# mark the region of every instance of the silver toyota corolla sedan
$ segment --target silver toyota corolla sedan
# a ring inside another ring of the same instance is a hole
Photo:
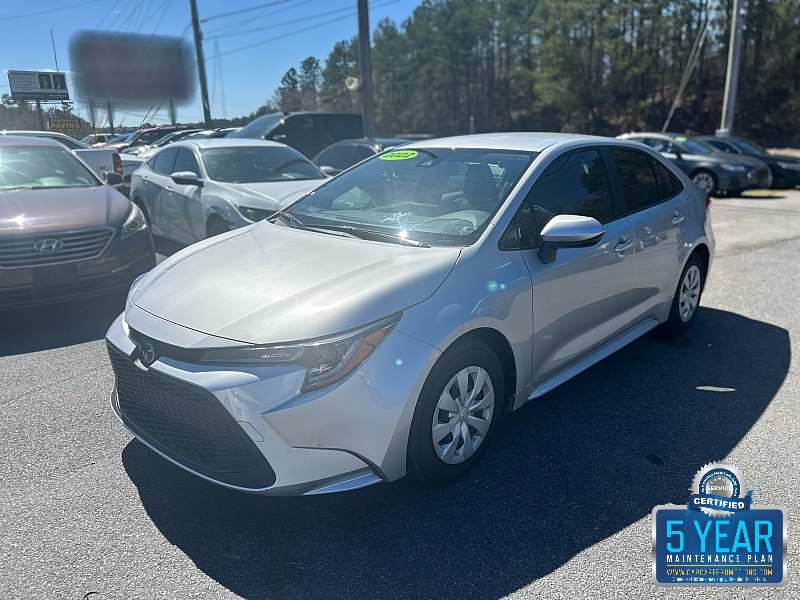
[[[200,243],[175,254],[132,285],[125,310],[107,332],[108,349],[116,378],[110,404],[121,421],[138,439],[164,457],[196,475],[234,489],[267,494],[311,494],[347,490],[411,475],[425,482],[445,482],[466,473],[479,460],[503,415],[546,393],[657,326],[679,334],[693,323],[715,247],[704,193],[651,148],[622,140],[561,134],[516,133],[427,140],[384,152],[322,185],[271,219]]]

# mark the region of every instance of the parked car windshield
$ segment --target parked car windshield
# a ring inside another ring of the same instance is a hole
[[[204,165],[210,179],[221,182],[232,183],[248,183],[302,180],[325,179],[325,175],[304,157],[291,148],[279,146],[226,147],[204,148],[200,151]]]
[[[761,146],[751,141],[740,138],[734,138],[733,142],[741,148],[752,154],[769,154],[767,150]]]
[[[327,229],[370,231],[428,245],[466,246],[474,243],[485,228],[491,215],[498,208],[535,157],[537,153],[478,149],[415,148],[390,150],[367,161],[318,188],[302,199],[289,210],[293,226]]]
[[[690,153],[706,155],[717,153],[720,151],[711,145],[701,141],[689,138],[676,138]]]
[[[0,190],[76,187],[88,187],[102,185],[91,171],[80,162],[65,147],[20,145],[3,145],[0,149]]]

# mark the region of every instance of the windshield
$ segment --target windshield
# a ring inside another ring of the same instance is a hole
[[[695,154],[708,155],[718,153],[720,150],[705,142],[698,140],[681,136],[675,139],[682,144],[689,153]]]
[[[346,229],[355,226],[361,232],[370,231],[431,245],[464,246],[474,243],[485,228],[490,217],[504,200],[535,157],[536,153],[478,149],[415,148],[406,150],[396,149],[381,154],[342,174],[303,198],[289,210],[294,226]]]
[[[304,157],[290,147],[277,146],[241,146],[210,148],[201,148],[201,156],[210,179],[221,182],[232,183],[250,183],[324,179],[325,175]]]
[[[22,145],[2,145],[0,149],[0,190],[78,187],[90,187],[102,184],[90,170],[74,157],[70,151],[63,147]]]
[[[754,154],[768,154],[766,149],[753,142],[739,138],[729,140],[734,143],[742,149],[749,153]]]
[[[263,139],[276,127],[280,124],[284,116],[282,113],[274,113],[276,114],[264,115],[254,120],[241,128],[237,131],[231,133],[229,137],[236,138],[254,138]]]

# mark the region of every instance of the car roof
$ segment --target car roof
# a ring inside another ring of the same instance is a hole
[[[582,141],[591,142],[609,142],[620,143],[619,139],[578,134],[539,132],[512,132],[508,133],[478,134],[430,139],[411,142],[403,146],[403,149],[438,147],[446,146],[452,148],[473,148],[528,151],[540,152],[551,146],[565,143]]]
[[[67,138],[75,140],[75,138],[63,133],[52,131],[30,130],[4,130],[0,133],[3,135],[11,135],[31,137],[58,138]]]
[[[290,148],[282,143],[251,138],[231,138],[225,137],[223,138],[194,138],[184,139],[169,145],[172,147],[194,147],[198,148],[221,147],[249,147],[258,146]]]
[[[54,139],[48,137],[25,135],[14,135],[18,132],[1,132],[4,134],[0,136],[0,145],[10,145],[47,146],[55,146],[61,148],[65,147],[63,145]]]

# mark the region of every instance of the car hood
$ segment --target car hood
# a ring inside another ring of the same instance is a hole
[[[325,179],[305,180],[251,183],[243,184],[215,183],[215,192],[231,201],[255,208],[270,210],[279,210],[286,207],[297,199],[304,193],[324,183]]]
[[[722,163],[736,164],[743,165],[755,168],[765,167],[766,165],[763,161],[755,157],[744,155],[721,152],[717,152],[712,155]]]
[[[92,227],[121,224],[130,209],[130,201],[108,185],[100,185],[92,187],[35,189],[0,192],[0,233],[36,234],[51,231],[64,231]]]
[[[460,248],[420,248],[368,241],[288,228],[266,222],[262,222],[197,244],[177,253],[154,269],[135,286],[130,296],[131,302],[141,309],[168,321],[206,334],[246,343],[263,344],[304,340],[341,332],[382,318],[425,300],[442,284],[458,259]]]

